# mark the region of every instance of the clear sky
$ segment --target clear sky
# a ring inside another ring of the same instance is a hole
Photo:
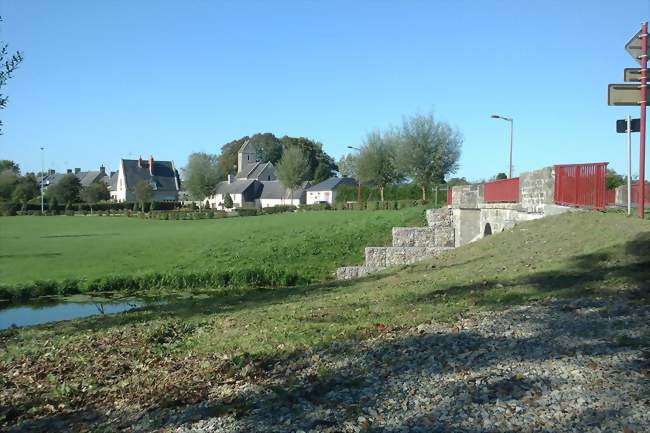
[[[10,98],[8,107],[1,113],[5,133],[0,138],[0,159],[15,159],[25,170],[40,170],[40,146],[46,146],[45,166],[59,171],[71,168],[94,169],[102,164],[115,171],[120,158],[154,157],[173,160],[182,167],[191,151],[218,152],[222,143],[259,132],[308,137],[321,141],[328,153],[338,159],[348,145],[359,145],[367,131],[400,123],[403,115],[431,111],[460,130],[465,137],[459,175],[473,179],[486,178],[507,169],[508,124],[489,117],[493,113],[515,117],[514,157],[515,173],[556,163],[608,161],[619,173],[626,170],[625,136],[615,133],[615,119],[639,114],[637,107],[607,107],[607,83],[623,82],[623,68],[638,66],[623,47],[649,13],[648,0],[332,1],[86,1],[1,0],[0,14],[4,18],[0,38],[25,53],[24,63],[4,89]],[[634,172],[638,172],[638,133],[634,138]]]

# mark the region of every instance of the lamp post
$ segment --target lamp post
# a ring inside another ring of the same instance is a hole
[[[41,183],[40,187],[41,197],[41,214],[45,213],[44,212],[44,179],[45,175],[44,170],[44,147],[40,147],[41,153]]]
[[[357,179],[358,186],[357,191],[357,202],[359,205],[360,207],[361,189],[361,183],[360,179]],[[349,146],[346,146],[350,149],[351,149],[355,150],[359,152],[362,150],[356,147],[347,145]],[[357,176],[358,178],[358,173]]]
[[[509,173],[508,178],[512,178],[512,158],[513,136],[513,118],[492,114],[491,118],[504,120],[510,123],[510,136],[509,159]]]

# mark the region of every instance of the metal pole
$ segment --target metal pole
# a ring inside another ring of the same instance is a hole
[[[647,57],[648,43],[647,39],[648,35],[647,22],[643,22],[640,36],[642,40],[641,71],[641,92],[640,135],[640,148],[639,171],[639,190],[638,194],[639,218],[644,219],[645,202],[644,198],[645,188],[645,151],[646,129],[646,115],[647,71]]]
[[[45,213],[44,212],[44,175],[45,177],[44,170],[44,147],[41,147],[41,186],[41,214]]]
[[[509,164],[509,174],[508,179],[512,178],[512,159],[513,139],[513,120],[511,117],[510,122],[510,143]]]
[[[631,214],[631,116],[627,115],[627,146],[628,144],[627,155],[628,168],[627,173],[627,215],[630,216]]]

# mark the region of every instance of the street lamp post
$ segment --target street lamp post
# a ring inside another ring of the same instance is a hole
[[[40,147],[41,153],[41,183],[40,187],[41,193],[41,214],[45,213],[44,212],[44,179],[45,175],[44,170],[44,147]]]
[[[357,191],[357,202],[359,205],[360,207],[361,189],[361,183],[360,179],[357,179],[358,186]],[[362,150],[356,147],[347,145],[349,146],[346,146],[350,149],[356,150],[359,152]],[[358,178],[358,173],[357,176]]]
[[[512,159],[513,137],[513,118],[492,114],[491,118],[504,120],[510,123],[510,135],[509,158],[509,174],[508,178],[512,178]]]

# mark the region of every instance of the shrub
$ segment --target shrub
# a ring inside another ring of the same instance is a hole
[[[252,209],[242,208],[237,210],[237,214],[240,216],[254,216],[258,214],[257,209]]]
[[[292,212],[296,210],[296,206],[290,205],[276,205],[278,206],[266,207],[261,209],[262,213],[267,214],[271,214],[288,212]]]

